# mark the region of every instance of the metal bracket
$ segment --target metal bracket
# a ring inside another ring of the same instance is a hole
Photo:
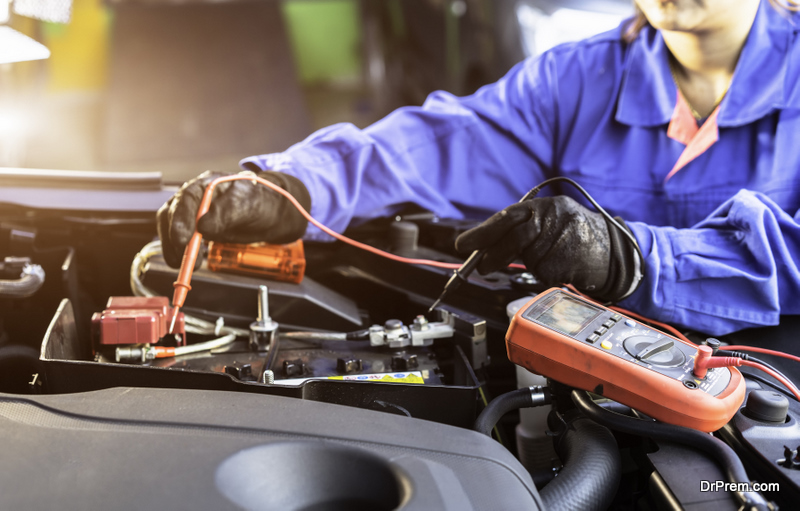
[[[455,331],[455,320],[448,312],[442,311],[442,321],[436,322],[430,322],[422,315],[417,316],[410,326],[403,325],[401,321],[394,319],[387,320],[384,325],[373,325],[369,329],[370,346],[382,346],[387,345],[392,348],[401,348],[409,346],[430,346],[435,339],[452,337]]]

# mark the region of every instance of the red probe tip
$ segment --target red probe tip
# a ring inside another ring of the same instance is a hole
[[[173,312],[173,314],[170,326],[168,333],[171,334],[174,332],[174,329],[178,315],[180,307],[174,307]]]

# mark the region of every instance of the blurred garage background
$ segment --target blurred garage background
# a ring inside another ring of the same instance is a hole
[[[398,106],[422,103],[429,92],[438,88],[465,95],[496,79],[517,62],[559,44],[611,29],[632,12],[631,0],[108,0],[0,0],[0,167],[127,171],[162,171],[165,181],[179,183],[207,169],[232,171],[241,157],[284,149],[318,128],[337,122],[351,122],[363,128]]]

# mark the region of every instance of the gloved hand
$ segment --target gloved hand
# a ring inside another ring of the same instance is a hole
[[[197,228],[206,240],[236,243],[248,243],[265,242],[279,244],[292,242],[306,233],[307,221],[287,199],[263,185],[244,180],[222,183],[216,186],[209,210],[197,223]],[[206,172],[186,183],[157,212],[158,235],[162,242],[162,251],[167,265],[176,268],[180,266],[184,251],[195,230],[195,220],[199,206],[207,185],[214,179],[229,174]],[[312,205],[309,192],[300,180],[287,174],[269,171],[255,173],[260,177],[272,182],[289,192],[308,211]]]
[[[480,225],[460,235],[456,241],[457,251],[466,254],[488,246],[488,250],[478,265],[478,271],[483,274],[504,268],[521,255],[524,264],[543,284],[550,286],[572,284],[580,291],[604,301],[616,301],[632,293],[640,278],[635,266],[639,261],[631,242],[614,225],[609,225],[601,214],[590,211],[569,197],[557,196],[529,200],[515,204],[497,213]]]

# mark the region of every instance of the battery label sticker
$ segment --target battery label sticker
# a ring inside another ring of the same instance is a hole
[[[375,373],[371,374],[349,375],[340,376],[318,377],[289,379],[283,380],[276,380],[274,384],[283,385],[299,385],[310,380],[334,380],[357,381],[387,382],[396,383],[419,384],[424,384],[424,379],[421,371],[414,371],[411,372]]]

